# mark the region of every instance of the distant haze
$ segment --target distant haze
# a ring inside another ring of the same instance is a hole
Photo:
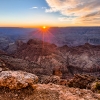
[[[75,46],[82,45],[86,43],[89,43],[95,45],[100,45],[100,27],[69,27],[67,28],[49,28],[48,32],[44,34],[40,31],[38,30],[40,29],[32,28],[34,29],[26,28],[0,28],[0,42],[4,47],[3,43],[4,44],[8,45],[7,44],[16,42],[18,40],[23,40],[21,41],[26,42],[30,39],[37,39],[52,43],[56,44],[58,46],[68,45],[69,46]]]

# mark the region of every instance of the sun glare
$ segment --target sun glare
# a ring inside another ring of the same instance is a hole
[[[46,29],[46,26],[41,27],[44,29]]]
[[[41,26],[39,30],[42,34],[43,33],[48,34],[49,27],[47,26]]]

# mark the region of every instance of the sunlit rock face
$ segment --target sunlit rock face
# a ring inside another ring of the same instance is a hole
[[[34,84],[38,82],[38,77],[35,75],[30,73],[19,71],[3,71],[1,72],[0,73],[0,87],[7,87],[11,89],[20,89],[24,88],[28,86],[32,86]]]

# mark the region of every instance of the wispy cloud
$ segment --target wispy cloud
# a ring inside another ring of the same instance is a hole
[[[74,18],[78,17],[76,16],[67,16],[65,17],[59,17],[58,20],[64,22],[70,22],[74,23]]]
[[[46,9],[46,7],[42,7],[42,9]]]
[[[50,12],[59,12],[63,15],[68,16],[77,16],[79,17],[68,18],[61,18],[59,19],[63,21],[65,19],[65,21],[69,19],[70,21],[70,19],[74,19],[74,22],[76,19],[76,22],[79,21],[83,23],[90,22],[98,22],[98,20],[100,25],[100,0],[46,0],[46,1],[48,4],[50,8],[45,10],[47,13]]]
[[[38,9],[38,7],[34,6],[36,7],[32,7],[29,9]]]

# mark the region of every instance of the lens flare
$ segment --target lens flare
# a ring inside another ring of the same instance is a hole
[[[46,29],[46,26],[41,27],[44,29]]]
[[[48,28],[47,26],[42,26],[40,29],[41,32],[47,34]]]

